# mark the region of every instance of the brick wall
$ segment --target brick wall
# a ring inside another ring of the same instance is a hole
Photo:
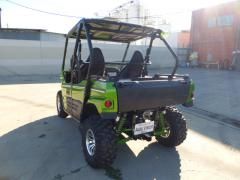
[[[232,57],[232,52],[235,48],[237,39],[237,30],[240,25],[240,1],[236,1],[224,4],[216,6],[210,8],[193,11],[192,15],[191,34],[190,43],[193,50],[198,52],[199,57],[199,61],[217,61],[219,62],[225,59],[228,59],[230,64]]]

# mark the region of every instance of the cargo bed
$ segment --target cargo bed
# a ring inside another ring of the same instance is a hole
[[[182,104],[186,101],[189,94],[190,81],[188,76],[176,76],[175,75],[173,79],[169,79],[168,76],[160,76],[157,78],[148,77],[146,78],[141,78],[134,80],[126,79],[117,81],[115,84],[117,89],[118,100],[118,104],[119,112],[126,112],[139,110],[152,109],[160,107],[163,107],[171,105]]]

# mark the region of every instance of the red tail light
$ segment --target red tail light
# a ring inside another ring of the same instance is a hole
[[[108,100],[106,100],[105,103],[105,107],[110,108],[112,105],[112,101]]]

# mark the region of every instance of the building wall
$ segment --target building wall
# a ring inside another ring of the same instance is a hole
[[[179,48],[189,48],[190,38],[190,32],[188,31],[182,31],[178,33],[178,37],[177,46]]]
[[[221,61],[228,58],[230,64],[232,57],[232,53],[235,48],[237,39],[237,30],[240,26],[240,1],[235,1],[233,2],[224,4],[209,8],[197,10],[192,12],[191,36],[191,47],[193,50],[198,52],[198,57],[200,61]]]
[[[50,34],[52,33],[41,35],[41,37],[44,36],[41,41],[25,40],[18,40],[0,39],[0,76],[13,75],[46,74],[59,74],[62,62],[63,53],[64,47],[64,38],[56,37],[47,37],[52,35]],[[149,69],[157,69],[169,67],[174,67],[174,62],[173,58],[170,53],[166,48],[160,47],[153,47],[151,55],[151,60],[153,64]],[[114,44],[98,43],[93,45],[96,47],[100,47],[102,50],[106,61],[121,61],[126,45],[124,44]],[[135,50],[140,50],[144,55],[146,51],[147,46],[142,46],[132,45],[129,49],[127,60],[131,58],[132,55]],[[70,40],[67,56],[67,61],[70,62],[71,53],[73,50],[74,45],[74,41]],[[89,53],[85,42],[83,42],[83,55],[82,60],[86,59]],[[53,39],[57,38],[57,40]]]

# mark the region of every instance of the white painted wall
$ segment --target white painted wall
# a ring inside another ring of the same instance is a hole
[[[16,40],[0,39],[0,76],[15,75],[26,75],[33,74],[31,75],[46,74],[59,74],[61,68],[62,60],[64,45],[64,39],[55,41],[43,39],[42,41]],[[170,53],[166,48],[160,47],[153,47],[151,56],[151,60],[153,63],[149,68],[173,67],[174,61]],[[126,46],[125,44],[116,44],[98,43],[93,45],[102,49],[106,61],[117,60],[121,60]],[[130,58],[135,50],[141,50],[145,55],[146,46],[131,45],[129,51],[127,59]],[[87,45],[83,42],[83,52],[84,54],[83,59],[85,59],[88,55]],[[75,42],[70,42],[69,49],[72,50]],[[70,59],[71,53],[68,53],[67,59]]]

